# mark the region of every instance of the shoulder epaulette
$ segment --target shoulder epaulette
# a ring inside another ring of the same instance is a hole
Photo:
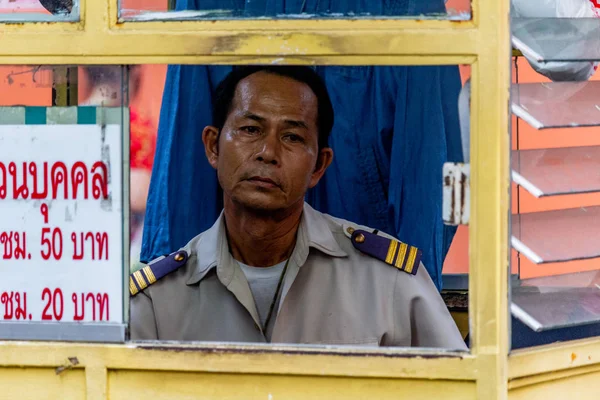
[[[348,227],[347,232],[350,236],[353,246],[360,251],[380,260],[405,272],[415,276],[419,267],[422,255],[422,251],[415,247],[406,244],[392,238],[377,234],[378,231],[370,232],[365,230]]]
[[[152,261],[145,267],[131,274],[129,282],[130,295],[134,296],[138,293],[159,280],[168,274],[174,271],[185,264],[188,258],[188,254],[185,250],[180,250],[165,257],[161,257]]]

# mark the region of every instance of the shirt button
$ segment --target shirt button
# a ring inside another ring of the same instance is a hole
[[[359,234],[354,238],[355,242],[361,244],[359,243],[364,243],[365,241],[365,236],[363,234]]]

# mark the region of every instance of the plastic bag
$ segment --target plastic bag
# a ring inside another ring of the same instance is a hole
[[[599,16],[595,0],[512,0],[512,10],[515,16],[535,18],[585,18],[596,17]]]
[[[541,18],[596,18],[600,17],[600,4],[595,0],[511,0],[511,14],[516,17]],[[529,63],[535,71],[545,76],[554,81],[584,81],[589,79],[594,73],[597,67],[597,63],[585,61],[579,62],[539,62],[526,56]]]

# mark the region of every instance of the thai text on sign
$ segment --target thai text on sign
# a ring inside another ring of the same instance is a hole
[[[0,131],[0,321],[73,322],[123,322],[123,229],[121,128],[117,125],[3,125]]]

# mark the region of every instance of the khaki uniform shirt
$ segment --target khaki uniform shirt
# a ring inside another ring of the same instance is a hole
[[[229,252],[223,214],[211,228],[194,238],[183,248],[189,255],[187,263],[131,298],[131,340],[226,341],[348,345],[440,347],[454,349],[466,349],[464,342],[442,299],[422,264],[415,275],[409,274],[355,249],[346,228],[359,226],[321,213],[305,204],[297,235],[296,245],[290,258],[280,297],[275,307],[276,314],[265,331],[262,329],[252,294],[243,272]]]

